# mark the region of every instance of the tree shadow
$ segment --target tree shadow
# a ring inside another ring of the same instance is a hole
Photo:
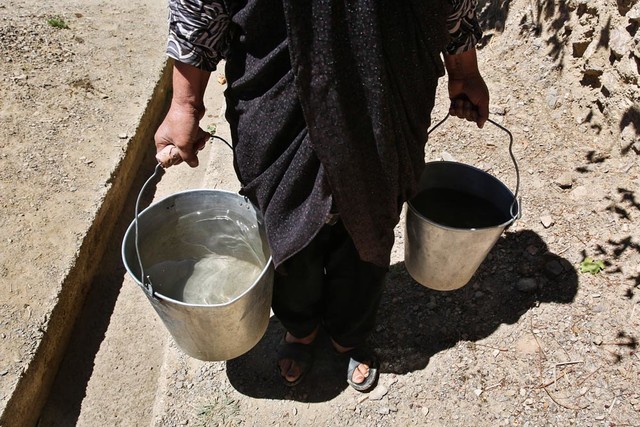
[[[489,337],[502,324],[513,324],[532,307],[547,302],[570,304],[576,295],[578,284],[576,271],[568,261],[548,251],[547,246],[537,234],[529,230],[506,233],[496,244],[469,284],[455,291],[443,292],[431,290],[416,283],[408,274],[403,263],[394,264],[390,269],[378,316],[378,325],[371,339],[371,343],[381,357],[381,373],[405,374],[425,368],[433,355],[452,347],[461,340],[476,341]],[[295,388],[289,388],[282,384],[276,369],[276,349],[285,332],[277,319],[273,318],[265,335],[258,345],[241,357],[227,362],[227,375],[234,388],[241,393],[256,398],[282,399],[306,402],[319,402],[331,400],[346,388],[346,362],[335,355],[326,336],[320,336],[316,345],[316,360],[305,381]],[[534,279],[538,287],[527,292],[518,291],[514,285],[522,278]]]
[[[623,115],[620,122],[619,128],[621,132],[630,125],[632,125],[635,132],[635,136],[634,140],[621,149],[621,153],[625,155],[632,150],[637,154],[640,155],[640,143],[637,141],[640,137],[640,107],[636,105],[627,109]]]
[[[477,16],[481,27],[485,31],[504,32],[506,21],[510,11],[511,0],[479,0],[477,8],[478,12]]]

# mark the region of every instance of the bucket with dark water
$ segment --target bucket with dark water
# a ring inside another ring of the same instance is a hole
[[[261,215],[245,197],[232,192],[204,189],[177,193],[151,205],[139,213],[136,204],[136,218],[130,225],[122,243],[122,259],[128,272],[140,286],[180,349],[190,356],[205,361],[227,360],[240,356],[254,347],[264,334],[269,321],[273,281],[273,268]],[[143,187],[140,194],[162,168],[158,165],[154,174]]]
[[[488,121],[507,132],[510,138],[509,153],[514,164],[516,173],[516,187],[515,194],[497,178],[479,169],[462,163],[447,161],[433,161],[426,164],[418,185],[417,195],[408,202],[405,225],[405,265],[411,276],[419,283],[431,289],[445,291],[458,289],[468,283],[504,230],[520,217],[520,208],[517,198],[519,183],[519,171],[512,149],[513,138],[509,131],[493,121]],[[430,133],[446,120],[448,116],[431,129]]]

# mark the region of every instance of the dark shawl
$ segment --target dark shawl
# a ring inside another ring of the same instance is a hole
[[[227,58],[227,116],[234,141],[236,170],[243,186],[241,192],[249,197],[263,213],[275,266],[279,265],[307,244],[324,224],[332,208],[339,213],[363,260],[387,267],[394,238],[393,229],[398,222],[402,204],[415,193],[416,182],[424,165],[424,151],[437,80],[444,72],[439,55],[447,42],[446,10],[440,1],[410,0],[255,0],[239,1],[227,0],[236,33]]]

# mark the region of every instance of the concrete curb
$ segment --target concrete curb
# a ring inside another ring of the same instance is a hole
[[[149,143],[163,118],[170,101],[171,91],[172,61],[167,61],[159,74],[159,79],[140,119],[137,129],[119,163],[107,181],[110,186],[92,223],[85,235],[74,262],[63,281],[56,305],[52,310],[43,331],[43,337],[27,368],[21,376],[0,417],[0,426],[31,426],[36,424],[45,403],[66,349],[76,320],[81,309],[93,277],[98,269],[102,257],[117,219],[123,208],[124,204],[141,164],[146,158],[152,159],[153,144]]]

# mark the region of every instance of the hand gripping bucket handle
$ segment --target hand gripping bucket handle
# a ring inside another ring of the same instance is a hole
[[[493,120],[489,118],[486,120],[503,131],[508,135],[509,139],[508,152],[513,163],[516,176],[516,184],[514,194],[514,198],[510,208],[510,214],[513,221],[521,218],[521,200],[519,200],[518,196],[520,184],[520,176],[518,164],[513,152],[513,136],[510,131]],[[448,113],[444,118],[432,127],[428,132],[428,136],[447,120],[451,116]]]

